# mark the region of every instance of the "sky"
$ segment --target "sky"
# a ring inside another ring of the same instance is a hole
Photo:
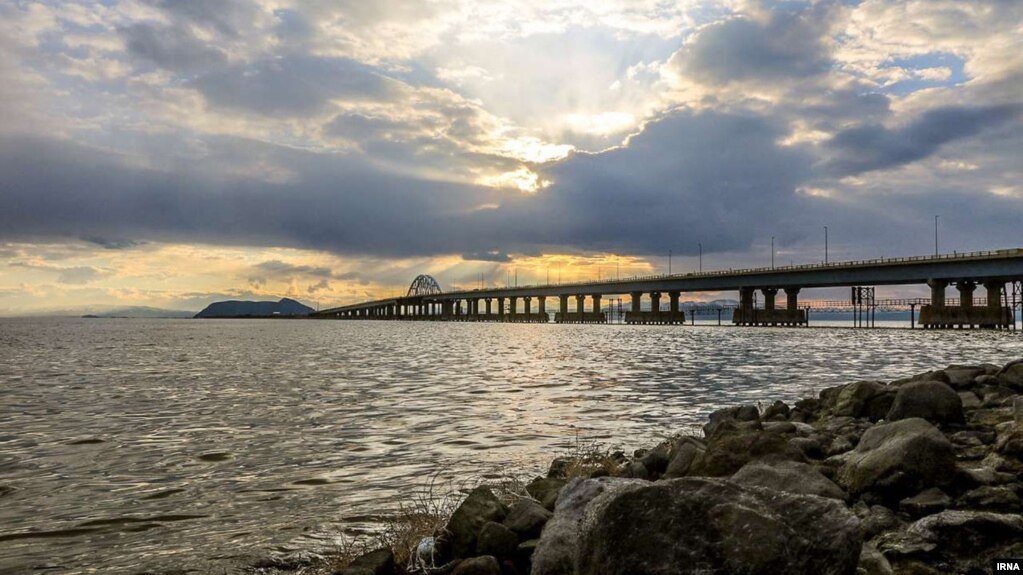
[[[702,247],[704,270],[770,265],[772,239],[777,264],[821,262],[827,225],[830,260],[933,254],[936,214],[941,252],[1023,247],[1023,1],[550,0],[168,0],[0,1],[0,316],[140,305],[194,311],[215,300],[295,298],[320,308],[403,293],[417,273],[433,274],[445,289],[646,274],[667,272],[695,270]]]

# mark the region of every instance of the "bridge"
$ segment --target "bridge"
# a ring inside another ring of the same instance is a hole
[[[859,312],[876,310],[885,300],[875,300],[873,286],[927,284],[931,291],[929,300],[887,300],[920,309],[919,324],[926,328],[1015,328],[1015,310],[1023,306],[1023,248],[991,251],[746,269],[660,275],[596,281],[482,288],[444,292],[431,276],[417,276],[406,295],[326,309],[311,315],[316,318],[451,321],[484,321],[546,323],[551,320],[546,299],[555,300],[554,321],[558,323],[606,323],[609,315],[601,301],[608,296],[629,296],[630,308],[623,320],[631,324],[686,324],[685,311],[679,306],[682,293],[738,291],[738,303],[733,309],[732,322],[737,325],[806,326],[809,308],[828,307],[799,301],[799,292],[806,288],[851,287],[851,299],[842,303]],[[958,299],[945,298],[950,285],[958,291]],[[984,298],[973,297],[979,286],[985,288]],[[784,292],[785,301],[779,305],[778,292]],[[762,304],[757,303],[756,293],[761,293]],[[662,296],[667,298],[667,310],[662,304]]]

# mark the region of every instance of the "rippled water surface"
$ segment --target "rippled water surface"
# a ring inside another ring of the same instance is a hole
[[[797,398],[811,391],[858,379],[889,379],[952,363],[1003,362],[1023,356],[1023,335],[1002,333],[887,330],[592,326],[245,320],[142,320],[0,319],[0,573],[62,573],[219,572],[271,550],[310,546],[333,531],[370,525],[438,471],[458,477],[535,473],[579,438],[632,449],[703,420],[713,408],[745,402]]]

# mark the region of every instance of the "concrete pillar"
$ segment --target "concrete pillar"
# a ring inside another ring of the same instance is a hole
[[[669,311],[673,314],[677,314],[679,311],[679,304],[680,292],[676,291],[668,292],[669,298]]]
[[[753,287],[743,287],[739,291],[739,306],[743,311],[744,314],[753,314]],[[746,315],[745,318],[750,317]]]
[[[456,300],[455,303],[455,315],[460,316],[463,314],[462,304],[462,300]]]
[[[569,295],[560,295],[560,306],[559,304],[561,316],[563,319],[567,319],[568,311],[568,305]]]
[[[660,310],[660,297],[662,295],[658,292],[653,292],[650,294],[651,300],[651,311],[657,314]]]
[[[530,296],[526,296],[523,298],[524,304],[524,313],[528,313],[526,314],[532,313],[531,302],[532,298]]]
[[[798,294],[802,288],[796,287],[791,287],[789,288],[785,288],[784,290],[786,294],[787,302],[787,310],[792,311],[796,311],[798,308]]]
[[[485,312],[488,316],[492,314],[492,302],[491,298],[485,298]]]
[[[969,281],[961,281],[956,283],[956,287],[960,295],[960,307],[965,308],[973,308],[973,295],[977,286],[975,282]]]
[[[585,295],[576,295],[576,311],[578,315],[579,320],[582,321],[584,317],[585,309]]]
[[[538,296],[538,312],[541,314],[546,314],[546,309],[545,304],[546,296]]]
[[[510,301],[509,308],[510,306],[509,313],[513,315],[517,313],[517,301],[518,297],[513,296],[509,298]]]
[[[948,285],[948,281],[932,280],[928,280],[927,284],[931,289],[931,306],[934,308],[941,308],[945,307],[945,289]]]
[[[497,308],[496,312],[499,317],[504,315],[505,310],[504,301],[504,297],[497,297]]]
[[[776,296],[779,288],[762,288],[761,290],[764,296],[764,304],[765,310],[774,310],[775,308]]]
[[[601,294],[594,294],[592,297],[592,308],[593,312],[598,313],[601,311]]]
[[[1002,307],[1002,298],[1005,282],[999,281],[988,281],[983,284],[986,290],[987,302],[987,306],[993,308],[998,308]]]
[[[631,297],[632,305],[631,303],[632,312],[638,314],[641,310],[641,302],[642,292],[631,292]]]

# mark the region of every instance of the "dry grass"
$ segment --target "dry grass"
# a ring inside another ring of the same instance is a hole
[[[416,548],[422,539],[439,534],[460,502],[461,498],[459,490],[453,489],[449,483],[440,481],[436,473],[425,486],[406,501],[401,503],[397,513],[388,519],[378,539],[378,547],[388,547],[394,552],[396,565],[403,567],[411,567]]]
[[[570,451],[559,457],[568,459],[569,463],[564,472],[564,478],[569,480],[576,477],[589,477],[595,474],[614,476],[620,476],[623,472],[627,460],[621,452],[615,451],[594,441],[581,439],[577,434],[574,443]]]

